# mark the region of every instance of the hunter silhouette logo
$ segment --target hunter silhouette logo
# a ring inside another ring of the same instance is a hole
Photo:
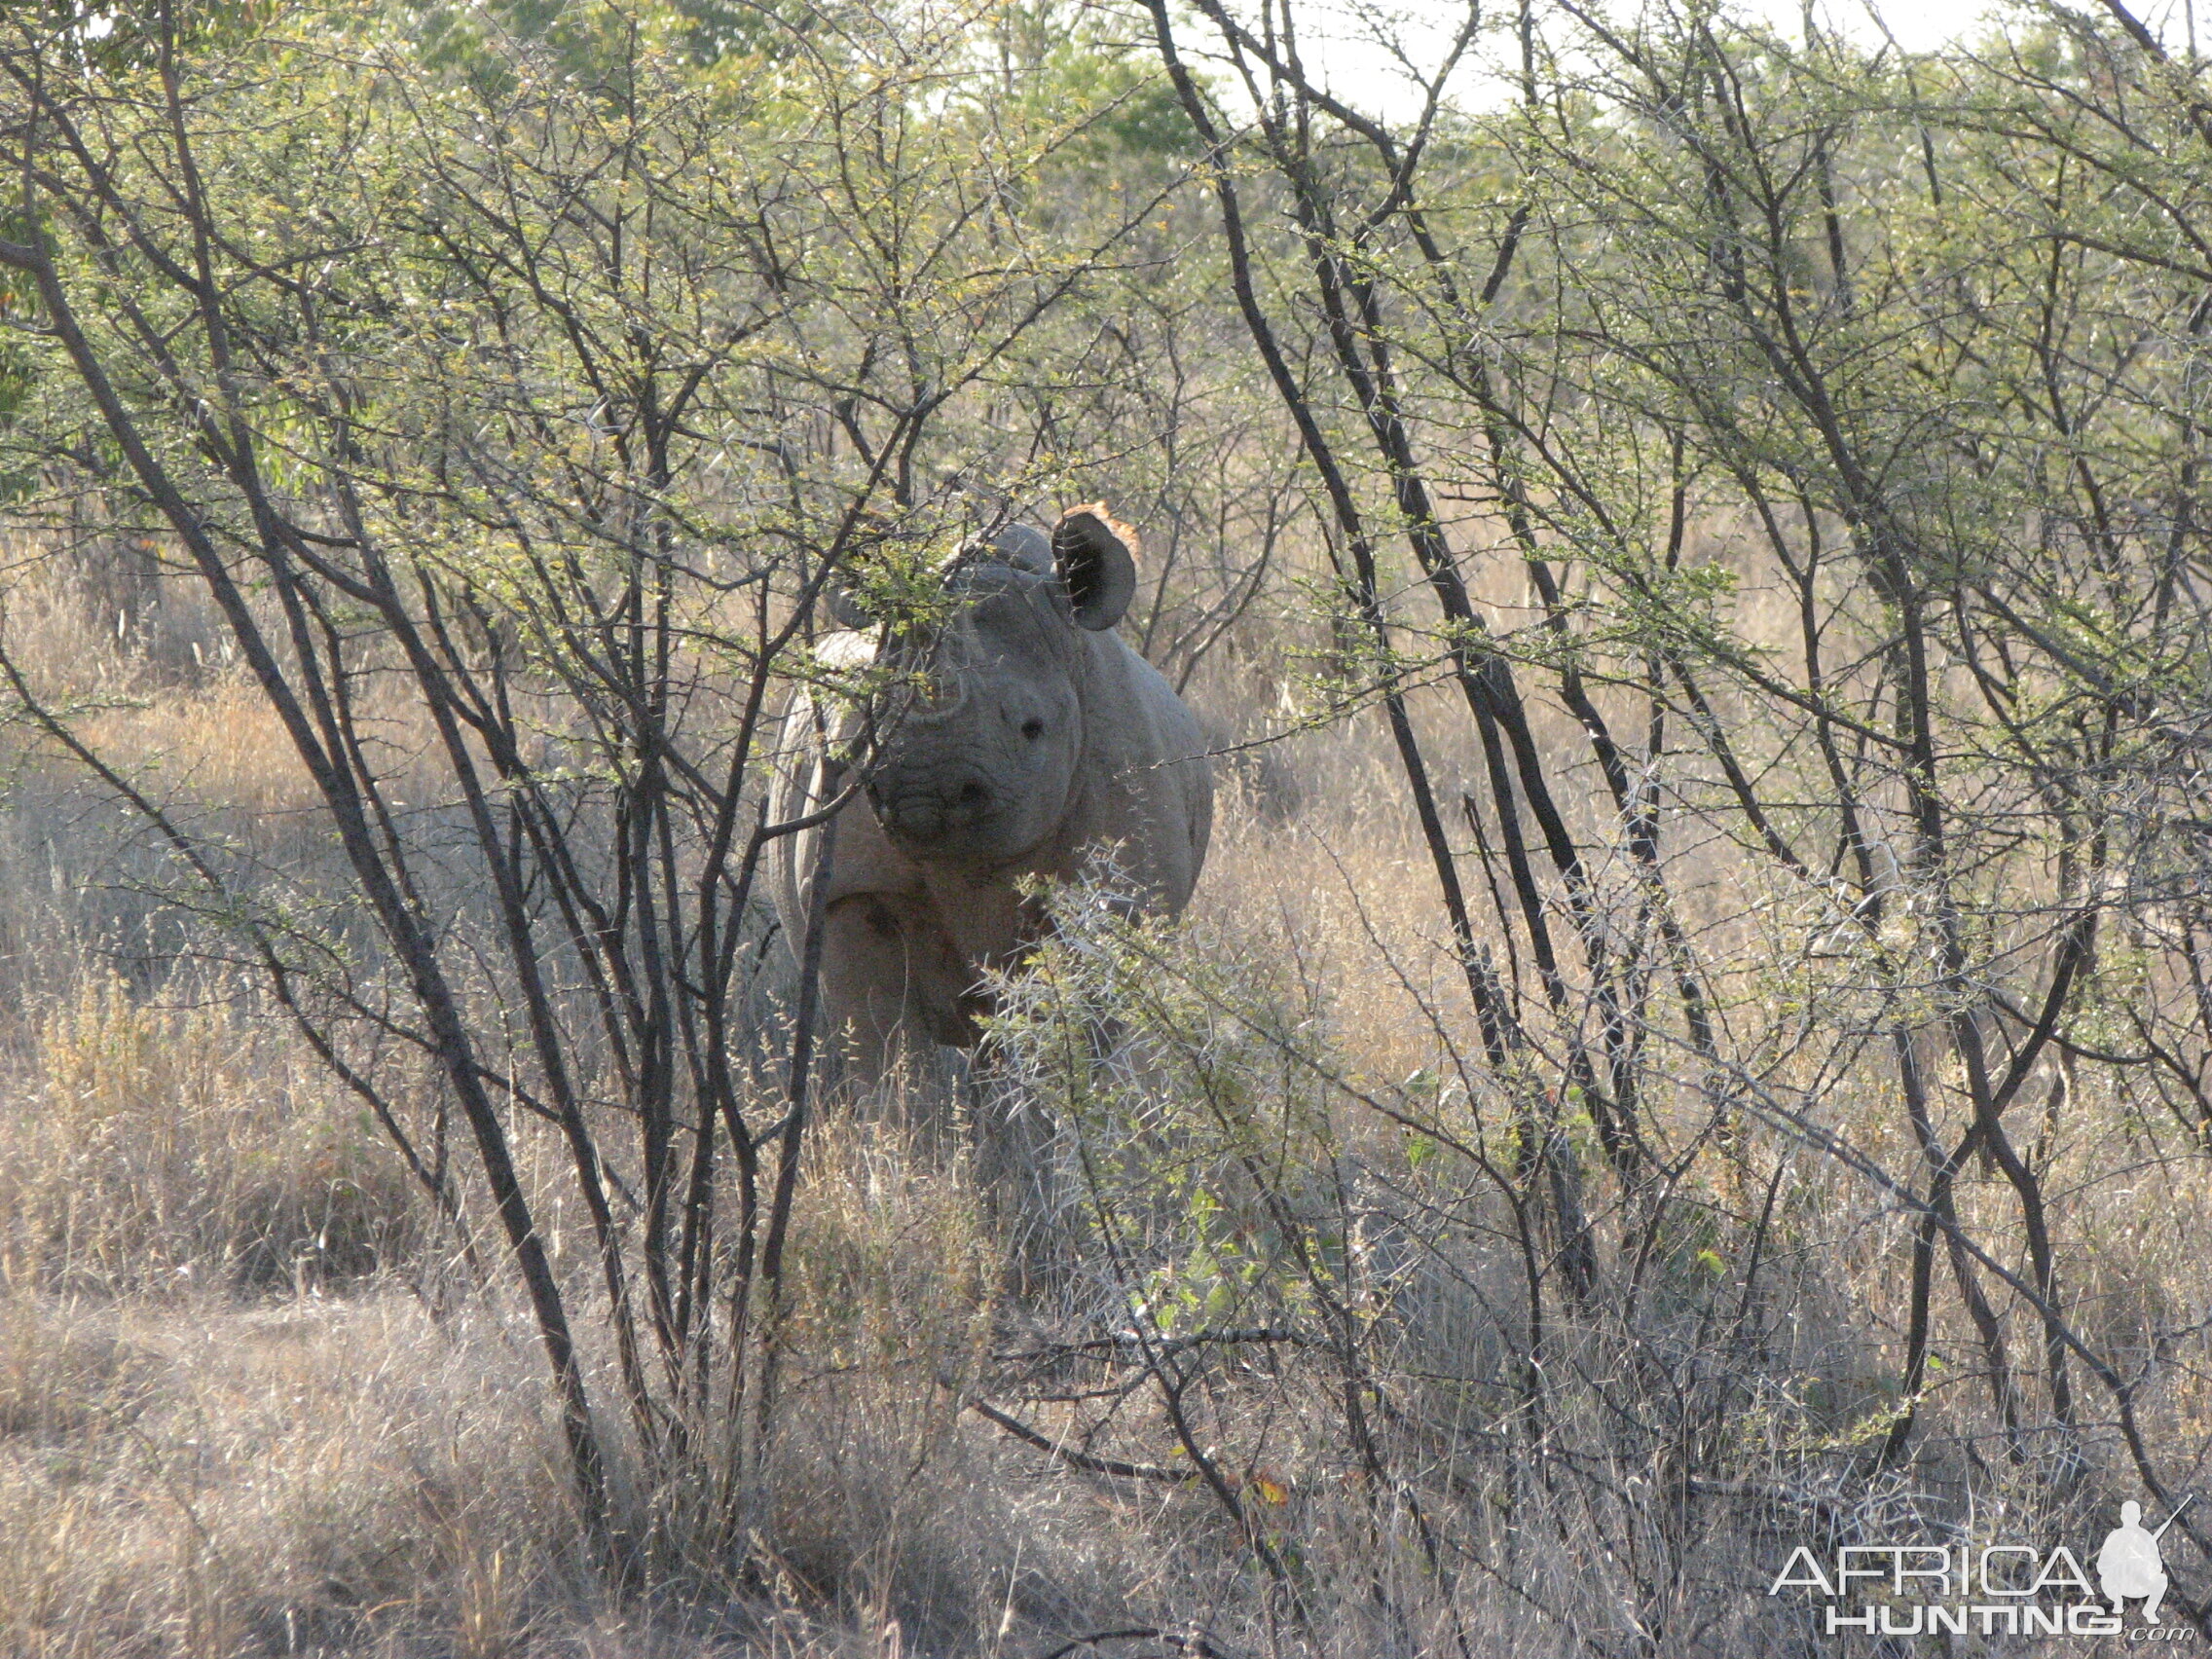
[[[2117,1616],[2124,1616],[2124,1601],[2130,1598],[2144,1598],[2143,1619],[2152,1624],[2157,1623],[2159,1606],[2168,1587],[2158,1540],[2193,1499],[2188,1497],[2155,1532],[2141,1526],[2141,1505],[2131,1500],[2121,1506],[2121,1524],[2108,1534],[2096,1556],[2100,1587]]]
[[[1825,1560],[1807,1545],[1794,1550],[1767,1593],[1811,1592],[1827,1635],[2071,1637],[2124,1636],[2129,1641],[2186,1641],[2198,1633],[2186,1624],[2164,1627],[2158,1622],[2170,1586],[2159,1540],[2194,1498],[2187,1496],[2156,1530],[2144,1527],[2141,1503],[2122,1503],[2119,1526],[2107,1532],[2092,1561],[2095,1577],[2068,1546],[1955,1537],[1950,1542],[1903,1541],[1837,1544]],[[2142,1625],[2126,1624],[2129,1602],[2140,1602]]]

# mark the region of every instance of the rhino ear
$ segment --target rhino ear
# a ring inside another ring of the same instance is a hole
[[[1102,631],[1113,628],[1124,614],[1135,594],[1137,538],[1133,531],[1108,516],[1102,502],[1071,508],[1061,519],[1050,538],[1054,565],[1069,596],[1075,621],[1086,630]]]

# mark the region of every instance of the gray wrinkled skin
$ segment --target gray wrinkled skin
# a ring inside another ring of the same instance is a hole
[[[905,1043],[974,1044],[987,1001],[978,983],[986,971],[1010,968],[1040,936],[1044,918],[1016,890],[1025,877],[1072,878],[1107,847],[1156,913],[1178,914],[1190,898],[1204,858],[1212,820],[1212,767],[1197,721],[1163,678],[1111,631],[1121,604],[1093,604],[1053,567],[1046,535],[1020,526],[966,557],[952,581],[961,606],[927,650],[927,688],[879,713],[885,731],[863,792],[836,815],[822,943],[821,986],[825,1028],[844,1032],[858,1082],[879,1080]],[[801,695],[787,712],[772,815],[778,821],[806,815],[836,796],[847,781],[825,763],[813,704]],[[813,830],[775,842],[774,901],[796,950],[806,938],[808,886],[823,837]],[[854,631],[826,642],[825,653],[857,665],[873,659],[874,637]]]

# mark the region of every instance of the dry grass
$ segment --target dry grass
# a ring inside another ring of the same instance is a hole
[[[280,721],[257,687],[240,676],[226,675],[208,684],[142,699],[98,713],[76,726],[85,741],[101,754],[138,756],[153,763],[138,778],[159,800],[191,799],[221,804],[242,827],[299,818],[314,811],[318,803],[313,783],[300,763]]]
[[[1464,1429],[1465,1461],[1443,1457],[1419,1479],[1503,1570],[1429,1594],[1403,1513],[1382,1514],[1347,1454],[1337,1380],[1294,1362],[1193,1407],[1309,1611],[1292,1636],[1212,1493],[1076,1473],[962,1408],[994,1347],[1021,1346],[1069,1305],[1111,1301],[1111,1286],[1054,1281],[1024,1305],[1006,1272],[1011,1198],[963,1124],[832,1117],[810,1140],[792,1253],[793,1356],[751,1577],[722,1583],[711,1562],[617,1603],[584,1567],[529,1325],[496,1294],[461,1289],[449,1236],[360,1114],[282,1022],[251,1000],[186,975],[119,978],[110,910],[57,876],[0,895],[5,982],[20,988],[0,1027],[0,1654],[31,1656],[562,1655],[645,1659],[739,1652],[797,1659],[1032,1658],[1084,1632],[1196,1620],[1243,1650],[1365,1656],[1456,1650],[1456,1627],[1485,1655],[1567,1651],[1567,1626],[1618,1634],[1620,1539],[1592,1543],[1589,1561],[1517,1554],[1532,1521],[1522,1474],[1493,1454],[1513,1266],[1475,1236],[1500,1218],[1466,1202],[1467,1240],[1426,1258],[1387,1227],[1360,1237],[1366,1270],[1402,1287],[1374,1327],[1397,1405]],[[1190,929],[1225,980],[1313,1010],[1312,1034],[1347,1078],[1388,1088],[1445,1068],[1438,1031],[1471,1024],[1400,785],[1373,732],[1353,724],[1299,738],[1229,790]],[[1895,1403],[1904,1235],[1898,1215],[1831,1166],[1763,1142],[1711,1175],[1713,1213],[1750,1215],[1773,1174],[1776,1343],[1730,1428],[1747,1466],[1809,1469],[1864,1438]],[[2135,1154],[2157,1137],[2123,1102],[2072,1097],[2041,1149],[2083,1330],[2157,1381],[2147,1424],[2166,1447],[2203,1436],[2212,1405],[2190,1366],[2202,1355],[2203,1234],[2174,1223],[2212,1201],[2204,1164]],[[217,674],[156,683],[79,626],[81,658],[133,700],[93,717],[100,737],[276,859],[306,798],[256,701]],[[1714,1523],[1681,1605],[1713,1620],[1705,1645],[1770,1641],[1751,1581],[1771,1540],[1753,1517]],[[1792,926],[1716,851],[1686,907],[1716,958],[1781,948]],[[26,763],[8,833],[62,869],[114,829],[59,810],[54,773]],[[1325,1126],[1338,1150],[1422,1200],[1449,1196],[1396,1128],[1348,1112]],[[1894,1167],[1909,1157],[1897,1101],[1873,1079],[1834,1095],[1835,1122]],[[521,1137],[579,1306],[593,1306],[585,1234],[554,1202],[559,1154],[548,1138]],[[1114,1403],[1098,1450],[1149,1462],[1174,1455],[1155,1392]],[[1446,698],[1421,705],[1446,800],[1476,780]],[[1986,1435],[1988,1407],[1972,1387],[1939,1378],[1926,1408],[1947,1433]],[[1049,1435],[1069,1434],[1107,1407],[1040,1397],[1020,1407]],[[1960,1205],[2004,1235],[2007,1191],[1972,1172]],[[1654,1276],[1655,1296],[1698,1289],[1704,1237],[1676,1241],[1682,1272]],[[1748,975],[1735,988],[1748,1020],[1791,986]],[[67,669],[66,609],[55,610],[52,673]],[[2026,1475],[1977,1477],[2036,1502]],[[1946,1349],[1972,1347],[1949,1309]]]
[[[10,1406],[0,1452],[0,1650],[26,1656],[434,1650],[480,1655],[518,1651],[531,1627],[563,1594],[562,1508],[562,1489],[535,1405],[527,1347],[485,1315],[433,1327],[419,1303],[389,1292],[340,1300],[311,1296],[263,1307],[206,1298],[69,1306],[19,1294],[5,1303]]]
[[[11,1290],[51,1294],[153,1294],[202,1284],[238,1291],[307,1290],[368,1278],[384,1265],[411,1258],[422,1242],[420,1199],[368,1117],[277,1019],[239,1014],[225,1004],[177,1009],[150,1005],[92,969],[44,1013],[17,1082],[0,1102],[0,1280]]]
[[[25,1659],[317,1653],[491,1656],[557,1653],[630,1659],[745,1650],[824,1659],[940,1651],[1019,1655],[1087,1618],[1107,1620],[1180,1571],[1159,1556],[1155,1510],[1051,1478],[1036,1457],[959,1410],[940,1379],[965,1369],[991,1327],[996,1272],[964,1159],[943,1160],[875,1123],[828,1124],[804,1193],[793,1275],[804,1316],[770,1489],[769,1584],[753,1586],[742,1610],[614,1608],[583,1566],[528,1322],[468,1297],[440,1313],[386,1278],[350,1290],[249,1297],[166,1287],[68,1298],[20,1287],[0,1298],[0,1652]],[[201,1233],[157,1237],[137,1214],[133,1236],[179,1256]]]

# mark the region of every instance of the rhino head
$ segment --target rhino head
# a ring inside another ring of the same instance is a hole
[[[892,638],[887,646],[907,689],[884,711],[883,737],[866,785],[877,818],[893,844],[916,861],[986,869],[1014,865],[1047,841],[1065,819],[1085,751],[1085,682],[1098,635],[1119,622],[1135,593],[1134,535],[1095,505],[1067,512],[1050,535],[1022,524],[965,547],[943,572],[952,608],[933,628]],[[847,609],[841,620],[866,622]]]

